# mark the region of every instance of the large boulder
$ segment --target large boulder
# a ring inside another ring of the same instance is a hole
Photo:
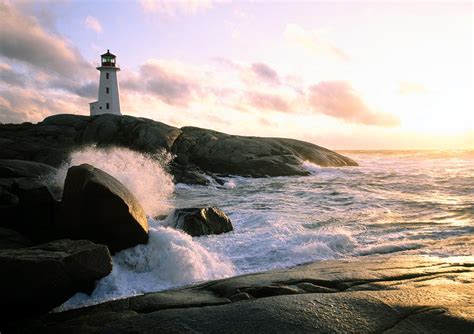
[[[72,167],[68,170],[65,182],[60,212],[56,225],[69,237],[77,239],[86,239],[107,245],[113,253],[148,241],[148,223],[143,208],[132,193],[119,181],[107,173],[88,164]]]
[[[33,247],[17,249],[8,249],[0,250],[0,265],[2,269],[0,289],[0,306],[2,310],[0,317],[4,320],[14,317],[27,317],[28,315],[44,313],[61,304],[78,292],[91,293],[94,289],[96,280],[108,275],[112,269],[112,264],[110,254],[106,246],[95,244],[89,241],[81,240],[76,241],[63,239]]]
[[[206,208],[192,208],[176,209],[164,220],[164,225],[182,230],[192,236],[197,236],[215,234],[220,234],[234,230],[231,221],[223,211],[215,207],[208,207]]]

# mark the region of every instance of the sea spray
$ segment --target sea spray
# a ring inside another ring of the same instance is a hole
[[[302,167],[309,171],[312,174],[314,174],[320,171],[321,167],[321,166],[318,165],[307,160],[306,160],[301,163]]]
[[[174,187],[172,177],[163,169],[170,159],[170,155],[165,152],[160,152],[154,155],[145,154],[125,148],[114,147],[110,148],[99,148],[91,146],[72,152],[69,161],[60,167],[57,174],[52,179],[52,183],[60,188],[63,187],[65,178],[69,167],[86,163],[90,164],[110,174],[124,184],[136,197],[143,207],[147,215],[154,217],[167,212],[170,208],[169,199],[174,191]]]
[[[82,293],[78,293],[65,303],[55,310],[60,311],[96,304],[108,300],[121,298],[149,292],[158,291],[197,282],[228,277],[236,274],[233,264],[227,259],[212,253],[196,242],[188,235],[180,231],[161,226],[157,222],[150,218],[149,242],[145,245],[141,245],[121,251],[113,256],[113,271],[106,277],[100,280],[91,296]]]

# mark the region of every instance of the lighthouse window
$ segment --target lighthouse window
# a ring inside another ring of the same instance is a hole
[[[106,94],[109,94],[109,87],[106,87]]]
[[[109,73],[106,73],[106,79],[109,79]]]
[[[109,103],[106,103],[106,109],[110,109]]]

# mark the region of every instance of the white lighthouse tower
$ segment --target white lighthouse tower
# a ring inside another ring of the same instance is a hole
[[[90,103],[90,115],[93,116],[108,113],[117,115],[121,115],[120,105],[119,84],[118,86],[117,72],[121,70],[116,63],[116,56],[111,53],[107,49],[107,53],[101,55],[101,66],[97,67],[100,72],[100,76],[98,97],[98,101]]]

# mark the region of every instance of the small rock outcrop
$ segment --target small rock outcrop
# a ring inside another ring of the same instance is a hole
[[[4,320],[12,318],[44,313],[61,304],[78,292],[91,293],[95,286],[95,281],[111,273],[112,265],[110,254],[106,246],[95,244],[89,241],[63,239],[33,247],[14,249],[6,249],[0,250],[0,265],[2,269],[0,289],[0,307],[2,311],[0,318]]]
[[[57,223],[58,228],[64,232],[67,236],[76,239],[85,239],[107,245],[112,253],[147,242],[148,238],[148,223],[143,208],[132,193],[121,183],[115,178],[101,170],[87,164],[71,167],[68,171],[65,182],[62,201]]]
[[[164,224],[171,227],[182,230],[192,236],[196,236],[225,233],[234,230],[231,221],[222,210],[214,207],[208,207],[206,208],[193,208],[175,209],[165,220]]]

